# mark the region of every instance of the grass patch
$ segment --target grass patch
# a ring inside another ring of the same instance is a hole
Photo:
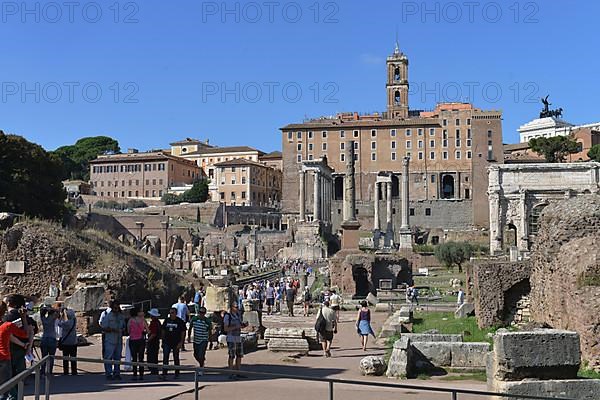
[[[431,378],[432,377],[428,374],[424,373],[421,373],[417,375],[416,379],[423,380],[430,380]]]
[[[470,380],[474,381],[487,382],[487,376],[485,372],[475,372],[473,373],[465,373],[453,375],[449,375],[441,377],[440,380],[447,381],[466,381]]]
[[[600,379],[600,372],[598,372],[592,369],[588,366],[587,362],[583,362],[581,366],[579,371],[578,372],[578,378],[589,379]]]
[[[476,318],[472,316],[461,319],[456,319],[453,312],[415,312],[414,316],[413,333],[422,333],[434,329],[443,334],[463,334],[464,342],[487,342],[491,344],[492,340],[486,334],[495,332],[497,328],[489,328],[481,329],[478,327]]]

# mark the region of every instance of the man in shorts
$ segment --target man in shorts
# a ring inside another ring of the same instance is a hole
[[[225,314],[223,323],[225,332],[227,336],[228,356],[228,369],[239,371],[240,369],[241,363],[243,356],[243,350],[241,334],[241,328],[247,326],[247,324],[243,323],[241,315],[238,308],[237,302],[232,302],[230,308],[230,312]],[[238,374],[234,374],[229,378],[234,379],[241,377]]]
[[[207,311],[205,307],[199,307],[198,311],[198,315],[195,315],[191,318],[191,322],[188,331],[188,343],[191,342],[191,333],[193,328],[193,346],[194,356],[200,367],[204,367],[206,353],[208,345],[208,341],[211,330],[212,323],[210,318],[206,317],[206,313]],[[198,375],[202,375],[202,371],[200,371]]]

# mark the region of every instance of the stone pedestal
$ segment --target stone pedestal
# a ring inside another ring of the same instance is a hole
[[[410,229],[408,228],[401,228],[399,231],[399,248],[402,250],[412,250],[412,233]]]
[[[341,224],[342,230],[342,249],[347,250],[358,249],[360,236],[359,232],[360,224],[358,221],[345,221]]]

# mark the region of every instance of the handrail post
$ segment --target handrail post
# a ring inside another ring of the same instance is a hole
[[[17,387],[17,399],[19,400],[23,400],[24,398],[24,379],[22,379],[18,382]]]
[[[334,385],[333,381],[329,381],[329,400],[334,400]]]
[[[46,370],[45,379],[45,386],[44,388],[45,400],[49,400],[50,398],[50,375],[51,371],[50,362],[47,360],[44,366]],[[53,361],[55,360],[54,356],[50,356]]]
[[[196,369],[194,369],[194,398],[195,400],[199,400],[199,389],[198,374],[198,370]]]
[[[457,400],[458,394],[457,396],[457,392],[453,390],[451,393],[451,396],[452,400]]]
[[[40,394],[40,376],[42,369],[42,367],[46,364],[40,365],[39,363],[35,365],[34,391],[35,400],[39,400]]]

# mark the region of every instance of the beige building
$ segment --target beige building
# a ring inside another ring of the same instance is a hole
[[[333,169],[333,201],[342,201],[345,164],[345,148],[350,140],[355,141],[356,193],[360,219],[364,229],[373,229],[373,204],[375,183],[380,172],[390,173],[392,178],[392,196],[394,204],[395,225],[399,226],[399,180],[401,176],[403,156],[410,157],[410,214],[414,224],[432,227],[445,225],[451,209],[461,209],[454,213],[457,226],[488,227],[489,221],[486,168],[491,164],[503,162],[502,129],[502,113],[498,111],[486,111],[464,103],[439,103],[433,111],[408,111],[408,62],[407,57],[396,48],[393,55],[387,58],[387,112],[361,116],[357,113],[342,113],[332,117],[324,117],[287,125],[282,128],[283,170],[283,212],[293,215],[299,212],[299,170],[303,161],[317,160],[326,157],[328,165]],[[341,206],[334,206],[332,212],[340,215]],[[379,193],[378,199],[384,198],[385,194]]]
[[[120,198],[136,198],[159,199],[170,187],[190,184],[204,176],[200,168],[193,162],[161,151],[140,153],[131,149],[127,154],[103,155],[90,162],[90,178],[93,194],[97,196]]]
[[[278,207],[281,201],[282,179],[282,175],[281,171],[265,165],[261,163],[240,158],[221,162],[214,165],[216,173],[216,181],[218,185],[218,192],[212,201],[218,201],[228,205],[239,206]]]

